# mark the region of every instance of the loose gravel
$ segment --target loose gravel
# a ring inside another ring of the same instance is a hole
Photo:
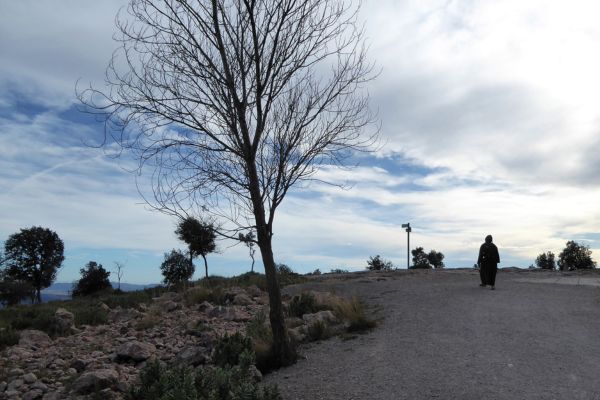
[[[268,375],[264,381],[278,384],[285,400],[432,399],[600,399],[600,380],[598,375],[600,364],[600,289],[595,285],[560,284],[561,272],[499,271],[495,291],[479,287],[478,272],[469,270],[432,270],[355,274],[342,280],[328,279],[322,282],[286,289],[292,293],[306,288],[335,291],[340,294],[361,296],[367,303],[373,315],[383,319],[375,330],[350,340],[336,338],[302,347],[301,354],[305,357],[296,364]],[[577,273],[578,278],[598,279],[599,275],[592,272],[588,275]],[[564,276],[571,284],[573,276]]]

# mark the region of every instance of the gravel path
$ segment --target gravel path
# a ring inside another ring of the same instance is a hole
[[[362,296],[372,308],[378,305],[383,309],[375,313],[384,318],[374,331],[351,340],[333,339],[303,347],[300,352],[306,357],[295,365],[268,375],[265,382],[278,384],[285,400],[306,399],[340,400],[363,399],[600,399],[600,289],[593,285],[556,284],[559,273],[546,272],[498,272],[496,291],[478,287],[478,273],[471,271],[407,271],[382,274],[364,274],[346,281],[328,281],[309,285],[318,290],[334,290],[339,293]],[[598,282],[598,274],[588,276]]]

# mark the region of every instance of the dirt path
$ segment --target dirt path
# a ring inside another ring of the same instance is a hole
[[[335,290],[340,293],[359,295],[370,304],[384,306],[380,313],[385,318],[375,331],[352,340],[334,339],[304,347],[301,352],[306,358],[295,365],[266,376],[267,383],[278,383],[285,400],[306,399],[348,400],[358,399],[600,399],[600,289],[592,285],[542,283],[556,278],[558,273],[499,272],[495,291],[478,287],[478,275],[473,271],[424,271],[368,275],[342,282],[327,282],[311,285],[320,290]]]

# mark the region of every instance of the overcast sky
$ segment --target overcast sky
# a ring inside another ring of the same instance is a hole
[[[378,153],[362,158],[360,166],[352,171],[324,170],[322,176],[348,180],[352,187],[349,191],[316,184],[289,194],[276,217],[274,249],[276,259],[300,272],[338,268],[363,270],[369,256],[378,254],[406,268],[406,234],[400,225],[409,221],[413,227],[411,245],[444,252],[448,267],[471,267],[476,260],[478,247],[488,233],[500,248],[501,266],[529,266],[540,252],[560,252],[567,240],[575,240],[590,246],[596,259],[600,249],[600,26],[597,22],[600,8],[595,1],[507,0],[500,1],[366,0],[362,10],[372,58],[383,71],[371,85],[372,107],[379,111],[384,146]],[[108,60],[118,45],[112,40],[115,14],[126,0],[83,1],[79,0],[0,0],[0,241],[24,227],[41,226],[55,230],[65,242],[66,259],[57,281],[75,281],[79,269],[92,259],[112,270],[115,260],[126,264],[124,281],[135,283],[160,282],[159,266],[165,251],[184,247],[174,236],[175,220],[146,209],[137,193],[134,176],[124,171],[124,162],[106,157],[103,151],[86,145],[102,137],[102,125],[76,110],[75,84],[101,83]],[[209,268],[214,274],[229,275],[248,271],[250,264],[246,249],[223,241],[220,254],[209,255]]]

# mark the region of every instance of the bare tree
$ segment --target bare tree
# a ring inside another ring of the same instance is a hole
[[[114,261],[115,266],[115,270],[118,281],[118,290],[122,290],[121,289],[120,285],[123,274],[124,273],[125,263],[117,262],[119,261]]]
[[[355,23],[358,7],[348,1],[320,0],[130,0],[128,7],[117,16],[118,38],[122,45],[114,54],[107,70],[105,87],[79,91],[78,96],[89,111],[105,116],[106,146],[116,142],[139,159],[139,169],[151,169],[152,196],[146,196],[146,201],[157,209],[180,217],[199,208],[210,211],[215,217],[229,221],[221,226],[220,234],[236,239],[236,233],[254,229],[264,265],[270,302],[270,320],[274,339],[273,350],[280,364],[290,364],[294,355],[285,329],[280,292],[272,249],[273,224],[276,210],[293,185],[312,179],[321,165],[343,165],[355,151],[368,150],[375,141],[377,129],[367,135],[362,128],[373,127],[374,116],[369,110],[365,84],[373,78],[373,67],[366,58],[362,28]]]

